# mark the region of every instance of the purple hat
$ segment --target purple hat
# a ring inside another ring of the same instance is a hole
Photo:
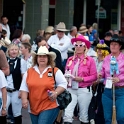
[[[83,35],[79,35],[75,38],[72,38],[71,41],[72,44],[76,43],[78,41],[84,42],[87,48],[89,49],[91,45],[90,41],[88,41]]]

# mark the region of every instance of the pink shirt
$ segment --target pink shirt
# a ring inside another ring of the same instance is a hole
[[[78,58],[80,59],[78,69],[78,74],[77,76],[81,77],[85,80],[84,81],[79,83],[79,87],[86,88],[84,87],[90,86],[93,84],[91,83],[97,79],[97,71],[95,62],[93,58],[88,56],[86,58],[86,64],[84,64],[83,60],[84,62],[84,55],[81,55],[83,56],[77,57],[77,55],[74,59],[74,56],[70,57],[67,61],[66,68],[67,69],[71,70],[71,74],[74,68],[74,65],[77,63],[78,59]],[[69,66],[69,62],[72,61],[72,62]]]
[[[118,63],[119,73],[120,74],[115,74],[114,76],[119,78],[120,80],[120,82],[116,83],[115,86],[124,86],[124,54],[122,53],[121,52],[117,58],[116,59]],[[110,72],[110,64],[111,54],[107,56],[106,56],[103,62],[101,73],[103,78],[105,78],[104,84],[106,84],[106,81],[107,77],[111,77]]]

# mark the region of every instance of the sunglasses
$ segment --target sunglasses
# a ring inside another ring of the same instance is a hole
[[[85,43],[81,43],[83,44],[76,44],[73,46],[77,47],[80,47],[85,46]]]
[[[57,32],[64,33],[64,31],[62,31],[56,30],[59,31]]]
[[[118,38],[111,38],[110,41],[120,41],[120,39]]]

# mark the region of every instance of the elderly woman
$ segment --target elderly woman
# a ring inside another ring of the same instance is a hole
[[[87,57],[85,52],[87,48],[90,48],[90,42],[87,40],[81,35],[80,34],[77,38],[73,38],[71,41],[72,43],[75,47],[75,55],[69,58],[67,62],[66,67],[65,75],[68,80],[68,89],[72,96],[72,101],[65,110],[64,120],[64,124],[72,124],[73,120],[73,112],[76,105],[78,102],[79,108],[79,116],[80,114],[79,120],[80,120],[82,124],[87,124],[89,123],[88,118],[88,109],[92,96],[92,92],[91,88],[92,82],[96,80],[97,78],[97,72],[95,62],[93,58],[88,56]]]
[[[113,98],[114,98],[112,92],[112,86],[116,87],[115,88],[115,95],[114,93],[116,100],[115,99],[116,111],[116,115],[117,123],[120,124],[124,124],[124,91],[124,61],[123,63],[124,58],[124,54],[121,53],[121,48],[124,47],[124,43],[123,43],[121,38],[120,38],[116,35],[114,38],[113,36],[109,43],[109,45],[111,53],[110,55],[106,56],[103,62],[101,73],[100,72],[99,77],[105,78],[104,85],[105,83],[105,87],[104,92],[102,96],[102,100],[103,108],[104,112],[105,124],[111,124],[112,122],[112,114]],[[115,65],[114,66],[116,67],[115,71],[114,69],[111,75],[111,59],[112,59],[114,58]]]
[[[24,59],[21,59],[17,56],[19,56],[19,50],[18,45],[14,44],[10,44],[7,51],[8,60],[10,71],[10,73],[7,77],[6,75],[7,83],[7,97],[8,97],[7,101],[7,105],[9,106],[11,102],[13,115],[14,116],[15,124],[22,124],[22,119],[21,112],[22,106],[21,102],[19,89],[21,84],[23,74],[26,72],[26,63]]]
[[[56,57],[56,54],[53,52],[48,52],[48,49],[45,47],[47,46],[40,46],[36,55],[34,58],[34,66],[29,69],[28,70],[25,74],[24,76],[20,90],[22,91],[22,104],[24,108],[27,108],[28,106],[28,101],[29,99],[30,109],[30,115],[32,123],[33,124],[53,124],[53,123],[57,116],[59,111],[58,105],[56,101],[57,96],[63,92],[66,88],[67,86],[67,82],[64,76],[60,70],[58,68],[54,67],[54,61]],[[55,81],[54,78],[53,73],[56,75],[55,76]],[[56,89],[55,86],[55,82],[56,84]],[[53,67],[54,69],[54,72],[53,71]],[[50,91],[49,93],[47,92]]]

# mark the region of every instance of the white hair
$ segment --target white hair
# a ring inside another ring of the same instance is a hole
[[[23,34],[23,35],[21,39],[22,42],[26,40],[29,40],[30,42],[31,38],[29,34]]]

